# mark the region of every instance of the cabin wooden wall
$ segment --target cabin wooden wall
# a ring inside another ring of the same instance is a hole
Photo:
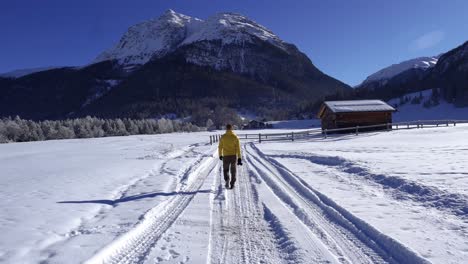
[[[364,112],[342,113],[334,113],[327,109],[323,113],[321,122],[322,126],[322,129],[329,129],[351,127],[360,126],[364,126],[381,124],[392,123],[392,112]]]

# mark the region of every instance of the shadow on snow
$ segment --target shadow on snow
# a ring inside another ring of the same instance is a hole
[[[100,200],[93,200],[71,201],[60,201],[56,203],[65,204],[90,204],[88,203],[104,204],[112,206],[115,206],[120,203],[129,202],[143,199],[152,198],[160,196],[164,196],[187,195],[194,195],[198,193],[209,193],[212,191],[210,190],[197,190],[199,191],[181,192],[168,192],[170,193],[161,192],[147,193],[136,195],[124,197],[113,200],[108,200],[104,199]]]

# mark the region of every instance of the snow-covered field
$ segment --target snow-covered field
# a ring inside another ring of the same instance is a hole
[[[225,190],[215,145],[208,145],[208,132],[6,144],[0,145],[0,262],[5,263],[172,263],[464,263],[468,257],[468,124],[454,127],[429,128],[331,137],[324,139],[297,140],[293,142],[242,142],[244,165],[238,169],[238,182],[234,190]]]

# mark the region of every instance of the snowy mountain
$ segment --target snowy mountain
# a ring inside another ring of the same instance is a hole
[[[207,66],[219,70],[227,70],[238,73],[246,73],[252,75],[259,75],[263,78],[267,78],[261,68],[269,65],[263,64],[256,59],[249,59],[256,56],[250,53],[252,47],[264,42],[280,49],[287,54],[298,53],[297,49],[290,44],[284,42],[271,31],[255,22],[241,15],[233,13],[219,13],[204,20],[188,16],[169,10],[158,18],[149,20],[130,27],[117,44],[99,55],[93,62],[94,63],[111,60],[115,60],[125,68],[130,70],[145,64],[151,60],[159,59],[178,51],[187,50],[184,55],[185,61],[191,63],[202,66]]]
[[[163,15],[158,18],[149,20],[130,27],[120,40],[118,44],[99,55],[94,61],[94,63],[109,60],[117,60],[124,65],[139,65],[144,64],[152,59],[160,58],[169,53],[182,46],[201,41],[207,41],[220,40],[222,45],[251,43],[257,38],[270,43],[282,49],[286,50],[285,45],[279,38],[266,28],[247,18],[238,14],[230,13],[220,13],[208,18],[207,21],[177,13],[172,10],[168,10]],[[204,65],[203,59],[190,58],[191,62],[198,63]]]
[[[409,60],[396,64],[390,66],[380,70],[373,74],[372,74],[365,79],[363,83],[364,84],[376,81],[383,81],[388,80],[401,73],[408,70],[413,69],[419,69],[426,70],[436,65],[437,62],[440,55],[436,56],[428,57],[422,57]]]
[[[406,94],[421,91],[425,89],[440,89],[441,98],[450,103],[460,107],[468,106],[468,42],[441,55],[435,57],[421,58],[407,61],[397,65],[393,65],[382,70],[370,76],[360,85],[355,90],[356,97],[371,98],[381,98],[387,100],[400,97]],[[403,69],[407,69],[400,72],[398,72]]]
[[[131,26],[116,45],[98,55],[96,59],[87,66],[73,69],[56,69],[12,80],[0,79],[0,116],[10,116],[19,115],[25,118],[42,119],[58,119],[66,117],[85,116],[150,118],[172,113],[180,117],[190,116],[197,112],[213,111],[217,106],[249,110],[271,116],[287,116],[298,112],[315,103],[326,95],[350,93],[351,87],[323,73],[312,64],[311,60],[294,45],[283,41],[268,29],[242,15],[231,13],[219,13],[204,20],[184,15],[168,10],[159,17]]]

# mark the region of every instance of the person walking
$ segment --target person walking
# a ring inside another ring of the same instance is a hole
[[[225,186],[227,188],[233,189],[236,181],[236,157],[237,159],[237,165],[242,165],[242,163],[239,138],[237,136],[232,130],[232,125],[227,123],[226,128],[226,132],[221,137],[218,148],[219,158],[223,163],[223,170],[224,174]],[[229,170],[230,174],[231,177],[229,177]]]

